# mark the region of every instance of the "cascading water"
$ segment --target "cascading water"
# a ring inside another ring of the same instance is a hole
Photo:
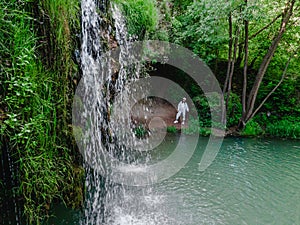
[[[107,168],[98,160],[102,151],[106,151],[114,157],[121,161],[128,163],[135,163],[134,157],[126,146],[132,145],[130,135],[134,135],[131,131],[123,133],[121,131],[126,129],[123,125],[130,121],[129,117],[123,116],[111,121],[111,102],[117,97],[122,100],[121,108],[122,113],[129,115],[130,105],[126,103],[129,97],[121,91],[127,88],[126,83],[139,77],[141,72],[141,67],[138,65],[131,65],[131,57],[135,57],[128,53],[132,45],[128,36],[124,19],[120,11],[117,6],[113,5],[110,8],[114,22],[114,27],[110,26],[99,14],[97,7],[98,3],[93,0],[83,0],[81,5],[82,11],[82,36],[81,57],[82,79],[77,89],[77,95],[80,96],[76,104],[76,99],[73,109],[73,124],[77,125],[82,128],[89,122],[89,126],[84,131],[84,137],[79,145],[80,149],[86,149],[82,153],[87,161],[85,164],[86,174],[87,174],[85,184],[87,193],[83,219],[81,220],[81,224],[128,224],[116,215],[122,215],[122,210],[129,206],[124,204],[124,198],[129,197],[128,192],[122,182],[117,184],[113,182],[108,178],[111,171]],[[108,50],[105,44],[112,45],[112,31],[115,27],[115,38],[119,46],[118,56],[110,57],[110,52],[103,54]],[[78,102],[85,105],[84,109],[79,113],[74,108],[78,110]],[[134,97],[134,90],[132,90],[130,95]],[[106,14],[105,10],[99,13]],[[117,62],[112,58],[117,58]],[[102,143],[105,147],[101,148]]]
[[[108,28],[101,17],[97,14],[97,4],[92,0],[84,0],[81,2],[82,18],[82,34],[81,57],[81,66],[83,78],[81,82],[86,89],[84,90],[94,93],[98,87],[93,86],[96,83],[103,86],[103,77],[101,77],[101,66],[105,67],[110,70],[110,62],[101,62],[100,57],[104,50],[103,43],[101,43],[102,38],[106,36],[109,38],[109,34],[101,36],[101,26],[108,30]],[[103,224],[107,210],[107,205],[105,201],[108,197],[107,190],[109,185],[105,179],[101,175],[97,173],[97,170],[93,170],[87,162],[85,166],[87,176],[85,184],[88,195],[86,197],[86,206],[84,210],[84,217],[80,224]],[[90,101],[92,105],[95,100],[99,106],[98,105],[99,114],[101,120],[99,126],[103,127],[107,127],[107,106],[105,103],[104,93],[100,91],[97,99],[85,99],[85,101]],[[88,151],[83,154],[89,154]]]
[[[134,42],[130,39],[126,30],[126,24],[121,12],[115,4],[109,7],[114,24],[110,26],[99,10],[93,0],[82,0],[82,35],[81,58],[82,77],[77,88],[72,109],[75,138],[85,161],[86,177],[86,198],[82,225],[99,224],[111,225],[178,224],[182,224],[168,214],[169,208],[168,204],[164,204],[165,195],[155,185],[150,185],[166,179],[178,172],[188,162],[196,148],[198,137],[197,135],[188,138],[182,135],[176,141],[176,149],[163,160],[157,162],[160,157],[153,160],[151,151],[158,146],[155,154],[160,154],[159,144],[166,138],[166,126],[160,130],[152,124],[158,123],[166,125],[160,116],[153,115],[146,123],[148,135],[144,140],[138,139],[135,133],[136,129],[131,112],[139,100],[147,100],[152,96],[168,99],[164,97],[165,90],[160,87],[170,88],[174,83],[155,76],[150,79],[145,78],[143,62],[153,59],[152,55],[158,56],[160,62],[167,62],[174,66],[178,66],[184,60],[179,57],[172,59],[171,54],[189,59],[190,63],[185,62],[183,67],[192,74],[205,73],[206,79],[197,78],[204,88],[211,85],[206,84],[209,77],[210,72],[189,53],[175,46],[171,48],[169,44],[154,42]],[[178,92],[182,96],[189,96],[184,91]],[[176,90],[182,90],[178,84],[174,86]],[[147,107],[143,106],[141,111],[148,111]],[[192,109],[196,112],[194,105]]]

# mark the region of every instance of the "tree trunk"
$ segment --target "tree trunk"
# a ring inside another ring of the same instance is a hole
[[[229,36],[228,49],[229,47],[228,54],[228,62],[226,76],[223,88],[223,95],[224,97],[227,89],[230,73],[231,68],[232,54],[232,47],[233,43],[232,30],[232,16],[231,11],[228,17],[229,27]],[[225,105],[225,109],[222,110],[222,121],[225,125],[226,123],[226,109],[227,107]]]
[[[288,68],[291,60],[294,56],[295,53],[296,55],[299,49],[299,47],[295,50],[296,51],[292,53],[288,60],[286,64],[280,80],[278,83],[268,94],[260,104],[255,110],[252,115],[253,115],[250,119],[256,114],[268,99],[276,90],[281,84],[283,81],[286,75],[287,71]]]
[[[239,128],[243,127],[245,126],[244,121],[245,116],[246,118],[246,104],[247,86],[247,80],[248,62],[248,57],[249,53],[248,50],[249,32],[249,22],[250,21],[246,20],[244,22],[244,36],[245,34],[244,41],[244,60],[243,77],[243,81],[242,100],[242,117],[239,122],[238,127]],[[246,6],[247,4],[247,0],[245,0]]]
[[[254,111],[254,108],[259,88],[261,84],[263,78],[269,65],[272,58],[280,42],[282,37],[286,30],[287,25],[293,13],[293,10],[295,3],[296,0],[292,0],[287,2],[286,7],[283,12],[282,15],[282,19],[279,30],[277,34],[273,39],[272,43],[264,57],[257,73],[255,81],[249,94],[245,112],[240,121],[240,128],[242,129],[250,119],[254,116],[257,111]]]
[[[232,25],[232,16],[231,11],[228,17],[229,27],[229,38],[228,49],[229,47],[228,54],[228,63],[227,68],[226,77],[223,88],[223,95],[224,95],[227,89],[229,77],[230,73],[232,57],[232,47],[233,43],[232,30],[233,30]]]
[[[236,35],[234,43],[233,56],[233,58],[231,64],[230,71],[228,79],[227,92],[226,105],[225,103],[226,111],[228,108],[228,104],[230,96],[232,85],[232,81],[234,70],[236,58],[237,52],[238,43],[239,35],[240,31],[238,25],[236,28]]]

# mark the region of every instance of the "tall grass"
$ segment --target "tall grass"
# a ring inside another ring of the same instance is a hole
[[[82,199],[77,195],[82,195],[81,190],[74,186],[80,186],[80,178],[81,170],[74,166],[74,158],[70,149],[72,140],[69,126],[70,116],[70,105],[72,89],[70,83],[71,78],[76,72],[76,67],[72,60],[71,55],[74,48],[72,44],[70,23],[77,21],[78,1],[41,1],[40,7],[44,8],[43,13],[48,13],[52,26],[47,28],[53,36],[49,56],[56,56],[48,60],[49,64],[45,67],[38,58],[37,47],[40,43],[35,31],[33,15],[28,13],[32,8],[26,1],[0,1],[0,58],[1,90],[0,108],[3,115],[0,119],[0,134],[7,143],[15,161],[19,166],[18,178],[20,183],[18,194],[24,199],[24,212],[29,223],[38,224],[42,221],[54,200],[58,198],[78,205]],[[79,202],[74,203],[74,199]]]
[[[40,34],[46,37],[49,36],[51,37],[46,44],[48,51],[46,54],[51,54],[46,58],[48,59],[47,63],[50,70],[57,74],[53,77],[54,81],[60,83],[60,85],[56,86],[56,91],[61,99],[62,103],[58,105],[58,113],[61,121],[63,121],[63,128],[67,128],[71,117],[70,112],[70,108],[75,84],[72,83],[73,79],[77,79],[78,69],[72,58],[73,53],[77,43],[75,39],[76,35],[76,32],[80,32],[79,7],[79,1],[75,0],[39,0],[40,7],[44,9],[44,11],[39,13],[40,20],[44,21],[48,24],[49,28],[45,30]],[[70,129],[64,131],[61,133],[69,133]]]

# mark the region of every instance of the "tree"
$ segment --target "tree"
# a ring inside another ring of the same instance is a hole
[[[286,76],[290,62],[294,55],[295,47],[288,47],[284,39],[284,35],[288,33],[289,37],[295,35],[299,30],[299,2],[295,0],[284,0],[276,2],[265,0],[252,1],[244,0],[239,0],[233,1],[225,0],[219,1],[217,5],[213,0],[206,1],[195,1],[186,9],[185,13],[176,17],[174,21],[176,34],[173,34],[174,41],[192,50],[203,59],[207,63],[224,58],[227,60],[227,72],[224,80],[223,91],[227,105],[232,91],[233,77],[241,77],[242,81],[240,100],[242,104],[242,115],[236,128],[242,130],[249,120],[253,118],[272,94],[283,81]],[[263,99],[257,97],[264,77],[276,51],[278,52],[278,47],[283,54],[280,57],[286,61],[286,66],[283,65],[272,75],[277,81],[280,68],[282,75],[277,85],[270,89]],[[299,37],[293,39],[289,45],[297,45]]]
[[[243,129],[248,121],[254,116],[269,97],[276,89],[282,82],[283,78],[279,81],[279,85],[269,93],[259,106],[255,108],[256,101],[258,92],[264,76],[270,63],[279,44],[287,28],[290,24],[294,9],[295,9],[295,4],[296,0],[288,0],[285,5],[283,12],[281,14],[281,21],[278,30],[274,36],[270,45],[261,62],[257,73],[255,79],[254,83],[248,95],[246,90],[247,86],[247,75],[248,53],[249,53],[248,46],[249,37],[248,30],[249,21],[245,18],[245,53],[244,76],[244,81],[242,99],[243,112],[237,129]],[[283,73],[283,77],[285,76],[287,68],[290,62],[291,57],[287,63]],[[277,20],[278,16],[271,21]],[[246,5],[248,0],[245,0]],[[263,31],[263,29],[260,30]]]

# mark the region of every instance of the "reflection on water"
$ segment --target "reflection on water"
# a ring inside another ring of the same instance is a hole
[[[114,225],[140,225],[157,224],[168,225],[231,224],[300,224],[300,142],[266,139],[253,139],[229,138],[224,140],[222,148],[213,164],[203,172],[198,172],[198,165],[208,138],[200,138],[199,145],[193,157],[185,167],[173,177],[155,186],[139,187],[126,187],[122,193],[110,201],[113,206],[105,224]],[[60,206],[55,209],[56,219],[52,218],[49,224],[78,224],[80,213],[66,210]],[[176,141],[177,136],[168,136],[160,149],[153,151],[152,157],[158,159],[167,157],[172,151],[172,146]],[[186,139],[187,143],[189,139],[187,135]]]

